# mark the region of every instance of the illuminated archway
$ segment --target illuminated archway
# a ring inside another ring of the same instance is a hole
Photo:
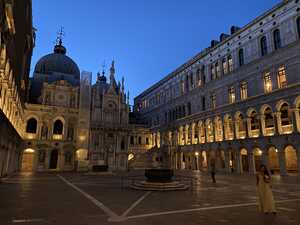
[[[284,149],[286,161],[286,168],[287,172],[298,172],[298,163],[297,154],[295,148],[291,145],[289,145]]]
[[[34,168],[35,152],[35,150],[30,148],[28,148],[23,151],[22,159],[21,170],[21,171],[26,172],[32,172]]]

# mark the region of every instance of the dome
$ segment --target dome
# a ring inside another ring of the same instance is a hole
[[[54,53],[50,54],[49,54],[41,58],[37,63],[34,71],[35,73],[50,74],[55,72],[58,73],[73,75],[76,77],[74,78],[80,79],[80,71],[76,63],[69,57],[65,55],[66,51],[65,47],[61,45],[61,43],[54,47]]]

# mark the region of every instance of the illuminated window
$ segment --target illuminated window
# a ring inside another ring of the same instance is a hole
[[[278,88],[282,88],[287,87],[286,72],[285,68],[286,67],[282,66],[278,69],[277,80],[278,78]]]
[[[270,72],[266,72],[264,75],[264,89],[265,93],[268,93],[272,91],[272,83],[271,76]]]
[[[300,38],[300,17],[298,18],[297,19],[297,23],[296,21],[297,25],[297,29],[299,38]]]
[[[276,29],[273,33],[273,37],[275,51],[276,50],[278,49],[281,48],[281,40],[280,33],[279,29]]]
[[[217,95],[213,94],[211,96],[211,105],[212,109],[215,109],[216,107],[216,96]]]
[[[233,86],[228,89],[229,101],[230,104],[235,103],[235,98],[236,100],[235,95],[235,89]]]
[[[37,120],[34,118],[30,118],[27,122],[26,128],[26,132],[29,133],[36,133],[37,129]]]
[[[233,60],[231,55],[229,55],[228,58],[228,66],[229,72],[232,72],[233,70]]]
[[[226,58],[223,58],[222,63],[223,71],[223,73],[225,76],[228,72],[228,66]]]
[[[240,49],[238,53],[239,57],[239,66],[245,65],[244,64],[244,50],[242,49]]]
[[[261,55],[263,56],[267,55],[268,51],[267,42],[267,40],[265,36],[263,36],[260,41],[261,49]]]
[[[242,82],[240,86],[240,90],[241,100],[244,100],[248,98],[248,97],[247,82],[245,81],[243,82]]]
[[[202,81],[201,76],[201,71],[202,70],[198,69],[196,75],[197,81],[197,85],[200,86],[202,85],[202,82],[201,79]]]

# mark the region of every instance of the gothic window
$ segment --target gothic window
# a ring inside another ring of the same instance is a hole
[[[276,50],[278,49],[281,48],[281,42],[280,31],[281,30],[277,29],[273,32],[273,37],[275,51]]]
[[[26,128],[26,132],[29,133],[36,133],[37,129],[37,120],[34,118],[30,118],[27,122]]]
[[[53,134],[55,134],[59,135],[63,134],[63,124],[61,120],[56,120],[53,127]]]
[[[268,107],[265,111],[265,126],[266,128],[270,128],[274,127],[274,120],[272,111],[270,107]]]
[[[300,38],[300,17],[298,17],[296,22],[297,24],[298,37]]]
[[[223,74],[226,75],[228,72],[228,68],[227,59],[225,58],[223,58],[222,63],[223,70]]]
[[[244,65],[244,50],[243,49],[239,49],[238,56],[239,54],[239,66],[240,66]]]
[[[235,94],[235,90],[234,86],[231,86],[228,90],[229,102],[230,104],[235,103],[235,98],[236,100]]]
[[[266,36],[263,36],[260,40],[261,54],[263,56],[267,55],[268,51],[267,43],[267,39]]]
[[[232,72],[233,70],[233,59],[231,55],[229,55],[228,58],[228,68],[229,72]]]
[[[270,72],[266,72],[264,75],[264,87],[265,93],[268,93],[272,91],[272,83],[271,76]]]
[[[213,64],[212,64],[210,68],[211,70],[211,80],[215,80],[216,75],[215,72],[215,68]]]
[[[247,99],[248,95],[247,82],[245,81],[243,82],[242,82],[240,86],[240,90],[241,100],[243,100]]]
[[[216,78],[220,78],[221,77],[221,73],[220,66],[218,62],[216,62],[215,65],[216,74]]]
[[[287,87],[286,72],[286,71],[284,66],[281,66],[278,70],[277,76],[278,84],[278,88],[282,88]]]
[[[292,124],[291,123],[291,119],[289,113],[289,107],[287,103],[286,103],[282,104],[280,111],[281,113],[281,125],[283,126]]]

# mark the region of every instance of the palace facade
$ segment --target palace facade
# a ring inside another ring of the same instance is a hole
[[[229,34],[223,32],[217,40],[212,40],[211,45],[135,98],[135,110],[147,123],[151,129],[153,142],[152,148],[153,154],[159,156],[160,152],[168,151],[171,157],[170,164],[175,169],[208,170],[212,161],[216,162],[219,171],[239,173],[254,173],[261,163],[268,165],[271,171],[284,175],[290,172],[299,172],[300,164],[300,0],[283,1],[242,28],[232,26]],[[157,160],[161,157],[152,157]]]

